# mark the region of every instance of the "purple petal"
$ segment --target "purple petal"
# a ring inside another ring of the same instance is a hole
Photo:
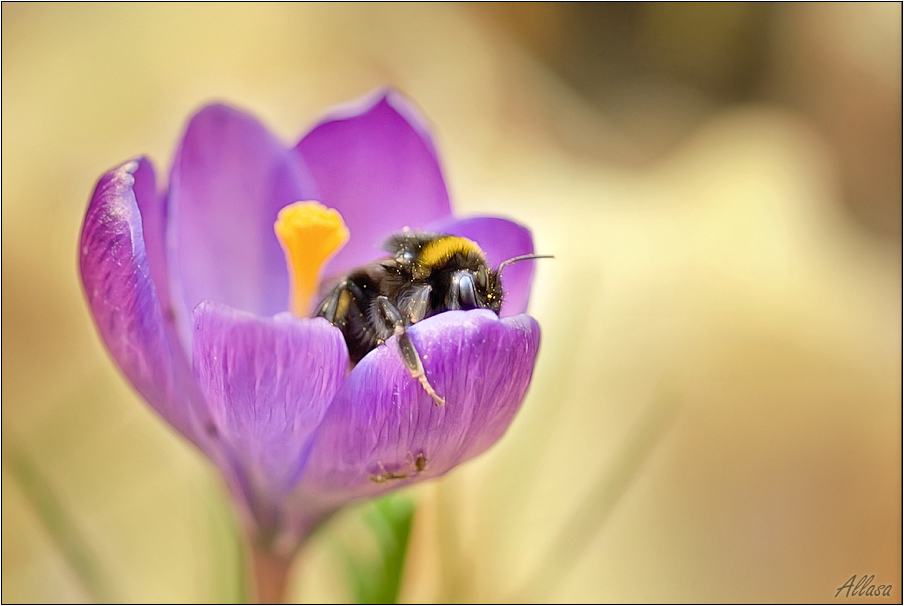
[[[326,275],[339,274],[384,255],[380,248],[385,239],[406,226],[415,228],[448,216],[450,212],[449,198],[433,144],[421,120],[416,117],[416,111],[397,94],[389,92],[366,100],[364,105],[344,110],[322,122],[303,138],[295,150],[309,168],[320,190],[322,203],[339,211],[350,229],[350,240],[328,265]]]
[[[475,241],[486,254],[489,265],[494,268],[504,261],[520,255],[530,254],[534,252],[532,237],[530,232],[527,228],[507,219],[488,217],[477,217],[464,219],[449,219],[429,225],[427,230],[465,237]],[[504,317],[525,313],[527,309],[533,277],[535,260],[529,260],[514,263],[505,267],[502,276],[504,296],[501,314]]]
[[[159,295],[154,281],[165,271],[160,247],[162,238],[159,214],[161,207],[155,188],[153,168],[145,159],[129,162],[109,172],[99,181],[87,211],[80,242],[80,269],[88,303],[101,336],[111,354],[126,376],[146,400],[177,430],[211,454],[211,446],[202,428],[205,422],[199,393],[186,359],[164,317]],[[147,214],[148,227],[154,226],[155,232],[148,240],[157,248],[146,247],[143,231],[143,211]],[[149,259],[149,250],[155,254]]]
[[[154,170],[150,162],[144,158],[139,158],[137,169],[133,175],[134,179],[133,190],[141,217],[143,241],[152,279],[165,317],[173,315],[167,312],[171,309],[169,291],[166,252],[166,199],[157,190]]]
[[[347,349],[341,332],[323,319],[302,320],[285,312],[272,318],[263,318],[216,303],[202,302],[194,312],[193,360],[196,375],[225,449],[229,454],[242,491],[260,526],[273,526],[277,509],[293,484],[313,432],[346,376],[348,364]]]
[[[446,403],[438,407],[404,366],[394,337],[367,355],[349,375],[318,431],[300,488],[312,499],[347,499],[377,494],[414,480],[437,476],[484,451],[499,439],[509,425],[526,393],[538,351],[540,332],[536,321],[525,315],[501,319],[488,310],[451,311],[424,320],[410,329],[411,337],[424,362],[427,377],[438,393],[446,398]]]
[[[209,299],[261,315],[268,316],[288,309],[289,283],[284,254],[274,233],[273,225],[280,209],[293,202],[318,198],[317,192],[303,165],[252,116],[222,105],[203,108],[189,123],[172,169],[169,197],[171,258],[175,272],[173,287],[180,287],[182,303],[180,317],[184,339],[190,331],[190,313],[201,300]]]

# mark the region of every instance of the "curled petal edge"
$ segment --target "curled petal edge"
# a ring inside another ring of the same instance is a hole
[[[114,168],[100,179],[88,207],[80,239],[79,260],[81,277],[89,307],[100,335],[118,366],[137,390],[164,419],[213,458],[218,457],[215,441],[206,431],[209,423],[185,353],[179,345],[170,314],[165,314],[153,276],[165,269],[154,270],[148,257],[143,230],[142,211],[158,212],[160,200],[147,198],[156,194],[153,168],[145,158],[139,158]],[[144,199],[138,199],[135,192],[140,192]]]

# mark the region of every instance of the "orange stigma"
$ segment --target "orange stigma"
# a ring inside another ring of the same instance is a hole
[[[348,241],[349,233],[340,214],[336,210],[328,208],[316,202],[308,201],[294,203],[281,209],[274,225],[275,232],[285,253],[290,277],[290,310],[298,317],[308,317],[312,298],[315,294],[323,265]]]

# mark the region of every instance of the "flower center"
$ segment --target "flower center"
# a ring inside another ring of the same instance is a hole
[[[348,239],[349,233],[340,214],[336,210],[328,208],[316,202],[310,201],[290,204],[279,211],[277,220],[274,225],[275,232],[285,252],[290,279],[290,309],[296,316],[307,317],[310,312],[311,298],[315,293],[319,280],[322,267],[325,263]]]

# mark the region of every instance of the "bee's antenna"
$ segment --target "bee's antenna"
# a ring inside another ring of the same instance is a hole
[[[556,257],[549,255],[544,255],[528,254],[514,257],[502,262],[497,268],[497,272],[500,273],[505,266],[509,264],[524,260],[546,258],[552,259]]]

